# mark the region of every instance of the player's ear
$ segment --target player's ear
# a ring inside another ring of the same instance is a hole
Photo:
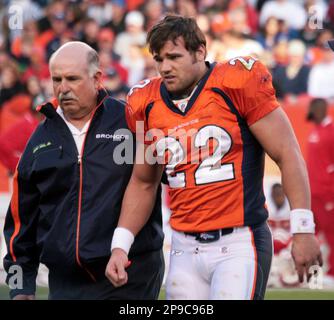
[[[205,61],[207,51],[206,53],[206,47],[203,45],[202,45],[197,49],[196,53],[197,59],[197,61]]]

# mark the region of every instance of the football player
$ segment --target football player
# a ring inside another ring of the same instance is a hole
[[[288,118],[276,100],[270,74],[262,63],[251,57],[237,57],[225,63],[206,63],[206,39],[193,19],[175,15],[168,15],[155,25],[148,34],[148,44],[161,77],[144,81],[130,90],[128,97],[127,117],[130,128],[143,137],[138,139],[146,146],[137,153],[137,160],[123,200],[121,216],[112,240],[112,255],[106,270],[106,275],[116,287],[127,283],[128,251],[135,237],[148,219],[153,205],[153,200],[163,172],[167,174],[170,190],[171,226],[173,230],[170,266],[166,284],[167,299],[263,299],[272,258],[272,238],[266,221],[268,216],[263,191],[264,151],[275,160],[282,172],[283,185],[291,206],[291,230],[293,234],[292,252],[301,281],[305,273],[310,278],[308,271],[311,266],[322,262],[319,246],[314,235],[314,221],[310,206],[310,194],[307,173],[300,150]],[[156,164],[152,159],[156,155]]]

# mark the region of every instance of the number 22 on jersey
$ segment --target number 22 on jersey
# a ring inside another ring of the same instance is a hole
[[[233,163],[228,163],[222,164],[222,160],[231,149],[232,145],[232,139],[228,132],[223,128],[213,125],[208,125],[199,129],[199,130],[194,137],[194,145],[185,146],[189,148],[197,148],[199,152],[200,149],[206,147],[210,139],[214,139],[217,143],[212,155],[209,156],[204,159],[198,164],[194,174],[195,184],[200,185],[231,180],[235,178]],[[176,167],[183,162],[188,154],[185,148],[176,137],[168,136],[159,140],[156,145],[156,149],[158,157],[163,157],[166,150],[169,150],[172,154],[166,166],[166,173],[168,178],[169,184],[171,188],[182,188],[186,186],[186,182],[188,170],[175,172]]]

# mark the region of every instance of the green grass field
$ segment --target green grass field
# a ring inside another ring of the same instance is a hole
[[[294,289],[268,289],[265,298],[267,300],[334,300],[334,291],[316,290]],[[38,288],[37,293],[37,299],[43,300],[47,299],[48,289],[44,288]],[[0,286],[0,300],[9,300],[8,293],[8,288],[4,286]],[[165,299],[165,293],[163,289],[160,294],[160,298],[161,300]]]

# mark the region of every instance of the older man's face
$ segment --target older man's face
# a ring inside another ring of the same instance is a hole
[[[99,79],[97,75],[89,75],[86,56],[79,56],[74,53],[70,55],[63,54],[56,57],[51,63],[50,67],[54,93],[57,98],[64,113],[67,118],[75,120],[78,120],[85,117],[91,113],[95,107],[97,102],[97,93],[99,85]]]

